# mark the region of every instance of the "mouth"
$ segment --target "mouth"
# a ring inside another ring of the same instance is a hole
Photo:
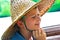
[[[37,25],[41,25],[39,24],[34,24]]]

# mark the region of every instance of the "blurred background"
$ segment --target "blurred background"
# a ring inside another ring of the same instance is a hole
[[[45,27],[48,26],[60,24],[60,20],[59,22],[60,18],[59,20],[60,14],[60,0],[55,0],[55,2],[52,6],[46,13],[46,14],[41,17],[42,19],[41,23],[41,27]],[[11,18],[10,14],[11,16],[10,11],[10,0],[0,0],[0,40],[1,40],[1,37],[4,31],[11,25],[12,21],[11,22]]]

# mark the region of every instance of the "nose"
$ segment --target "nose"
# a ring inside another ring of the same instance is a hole
[[[41,20],[40,16],[35,17],[38,19],[35,20],[40,21],[41,21]]]

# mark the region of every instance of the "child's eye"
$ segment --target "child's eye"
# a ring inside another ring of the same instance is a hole
[[[37,16],[40,16],[38,13]]]

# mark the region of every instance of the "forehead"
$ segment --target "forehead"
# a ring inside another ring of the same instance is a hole
[[[40,13],[38,11],[37,9],[39,8],[35,8],[31,10],[24,16],[32,16]]]

